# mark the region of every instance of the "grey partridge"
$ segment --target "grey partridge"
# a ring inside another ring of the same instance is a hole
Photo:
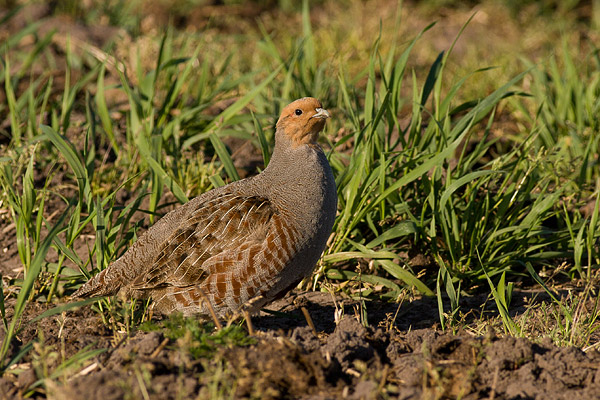
[[[296,100],[284,108],[276,125],[275,146],[269,165],[259,174],[206,192],[165,215],[131,246],[125,254],[91,279],[74,293],[74,297],[104,296],[118,294],[138,298],[152,298],[154,309],[164,314],[178,311],[186,315],[208,316],[212,309],[220,319],[245,311],[253,313],[271,301],[282,296],[310,274],[324,249],[335,219],[337,204],[336,186],[330,166],[322,149],[317,143],[318,136],[330,115],[317,99],[308,97]]]

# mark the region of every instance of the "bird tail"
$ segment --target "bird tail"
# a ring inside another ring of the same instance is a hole
[[[115,295],[121,288],[122,281],[111,266],[97,274],[93,277],[76,291],[72,295],[73,298],[85,298],[95,296],[108,296]]]

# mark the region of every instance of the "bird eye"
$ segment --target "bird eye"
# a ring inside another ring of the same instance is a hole
[[[295,112],[296,115],[298,116],[302,114],[304,112],[300,109],[296,109]]]

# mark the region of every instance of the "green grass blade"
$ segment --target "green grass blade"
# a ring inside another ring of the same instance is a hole
[[[39,126],[43,133],[54,145],[65,159],[73,171],[77,180],[79,191],[79,199],[81,204],[85,200],[89,206],[91,206],[90,199],[91,194],[90,181],[87,175],[87,171],[78,154],[74,146],[69,142],[67,138],[59,134],[52,128],[46,125]]]
[[[191,137],[185,141],[182,146],[182,149],[186,149],[195,143],[208,137],[216,129],[228,123],[229,120],[236,115],[264,90],[279,73],[283,67],[283,63],[273,71],[270,75],[257,85],[245,95],[227,108],[211,121],[202,133]]]
[[[435,296],[434,292],[430,289],[422,282],[415,276],[395,263],[389,260],[378,260],[377,262],[381,264],[384,269],[389,273],[396,278],[401,280],[407,284],[414,287],[422,293],[427,296]]]
[[[270,160],[270,149],[261,124],[259,120],[253,112],[251,113],[254,125],[254,128],[258,138],[259,145],[263,159],[264,165],[266,167]]]
[[[501,291],[495,287],[486,269],[482,264],[482,269],[485,275],[492,293],[495,302],[498,310],[502,319],[505,328],[511,335],[515,336],[519,336],[521,333],[520,327],[518,326],[510,316],[508,309],[508,305],[506,301],[503,284],[501,288],[503,290]],[[500,280],[503,282],[503,279]]]
[[[446,203],[452,194],[457,190],[464,185],[476,180],[481,177],[496,174],[503,173],[500,171],[481,170],[483,171],[476,171],[469,173],[454,181],[449,185],[442,195],[439,202],[439,208],[444,210]]]
[[[234,165],[232,159],[223,142],[215,133],[210,133],[209,138],[214,148],[217,155],[222,163],[225,170],[227,174],[231,181],[238,181],[240,178]]]
[[[176,181],[168,175],[158,162],[152,155],[148,142],[142,136],[144,135],[139,135],[136,143],[140,154],[156,175],[160,177],[160,178],[177,199],[180,203],[185,203],[189,200],[185,193]]]
[[[104,85],[105,77],[105,65],[102,65],[98,77],[96,87],[96,93],[94,97],[99,118],[105,133],[108,137],[111,144],[115,151],[115,152],[119,153],[120,147],[116,140],[110,115],[106,102],[105,89]]]

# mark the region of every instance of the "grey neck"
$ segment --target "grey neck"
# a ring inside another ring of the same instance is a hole
[[[325,181],[332,179],[331,170],[322,149],[317,145],[304,145],[294,146],[290,139],[277,130],[275,148],[269,164],[265,170],[256,178],[256,185],[264,191],[275,206],[283,212],[287,210],[296,210],[301,213],[317,206],[322,195],[322,186]],[[291,208],[290,204],[297,206]]]

